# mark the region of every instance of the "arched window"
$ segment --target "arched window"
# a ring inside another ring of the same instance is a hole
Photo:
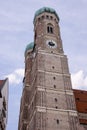
[[[53,34],[53,25],[52,24],[48,24],[47,27],[47,33]]]

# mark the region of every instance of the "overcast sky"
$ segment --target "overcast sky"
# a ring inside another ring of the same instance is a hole
[[[20,100],[22,92],[22,82],[24,66],[24,52],[27,44],[33,41],[33,28],[34,30],[33,24],[33,20],[35,12],[40,8],[45,7],[43,6],[54,8],[58,14],[60,18],[60,28],[62,41],[63,43],[64,51],[68,58],[70,72],[72,76],[72,82],[73,88],[79,89],[78,88],[82,89],[87,90],[87,0],[35,0],[0,0],[0,73],[1,79],[6,78],[4,77],[9,77],[9,96],[8,119],[7,130],[17,130],[18,128],[18,118],[19,114]]]

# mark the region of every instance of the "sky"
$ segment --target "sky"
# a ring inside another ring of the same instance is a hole
[[[0,79],[3,79],[7,77],[9,78],[9,91],[8,112],[8,120],[7,129],[5,130],[18,130],[18,122],[19,116],[20,102],[23,88],[22,79],[23,81],[24,71],[24,52],[27,45],[28,44],[33,41],[34,34],[33,29],[34,31],[33,21],[34,15],[37,10],[43,7],[50,7],[55,9],[60,19],[59,23],[61,35],[64,51],[68,58],[69,68],[71,75],[72,83],[72,87],[76,89],[78,89],[87,90],[87,0],[54,0],[47,0],[43,1],[39,0],[0,0]]]

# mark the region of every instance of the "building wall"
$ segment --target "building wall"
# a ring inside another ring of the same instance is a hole
[[[8,115],[8,79],[4,80],[3,79],[3,83],[0,87],[1,87],[0,93],[1,91],[2,96],[0,98],[0,126],[1,130],[6,130],[7,121]]]
[[[55,14],[44,12],[43,13],[36,17],[35,21],[34,22],[34,29],[35,35],[34,37],[35,47],[31,52],[30,50],[26,52],[25,57],[25,76],[23,92],[21,100],[20,112],[19,123],[19,130],[71,130],[79,130],[78,125],[80,129],[78,117],[76,109],[74,95],[72,89],[71,80],[69,71],[68,66],[68,60],[66,55],[64,55],[60,33],[60,30],[58,22],[59,22]],[[52,25],[54,33],[48,33],[47,30],[48,25]],[[48,45],[49,41],[55,41],[56,45],[55,43],[54,49],[53,47]]]
[[[77,111],[78,111],[79,120],[81,125],[84,126],[85,129],[87,129],[87,91],[79,90],[73,90],[74,92],[75,99]]]

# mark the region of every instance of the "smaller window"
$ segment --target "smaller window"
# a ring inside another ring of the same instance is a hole
[[[51,33],[53,33],[53,28],[51,26],[50,29]]]
[[[58,109],[58,106],[54,107],[57,109]]]
[[[55,19],[54,19],[55,21],[57,20]]]
[[[51,15],[50,17],[51,21],[53,18]]]
[[[52,66],[53,69],[56,67]]]
[[[55,102],[57,102],[57,98],[55,98]]]
[[[54,81],[56,78],[57,77],[53,77]]]
[[[6,113],[4,109],[2,109],[3,116],[6,117]]]
[[[46,18],[49,19],[49,17],[50,16],[46,15]]]
[[[0,98],[2,98],[2,94],[0,90]]]
[[[54,85],[54,88],[56,88],[56,85]]]
[[[56,120],[57,124],[59,124],[59,119]]]
[[[40,21],[40,18],[38,18],[38,21]]]
[[[6,111],[6,104],[5,97],[3,97],[3,106]]]
[[[42,19],[44,19],[44,16],[42,16]]]
[[[77,98],[75,99],[79,101],[81,99]]]
[[[32,110],[34,105],[32,101]]]
[[[53,27],[49,26],[47,28],[47,32],[53,34]]]

